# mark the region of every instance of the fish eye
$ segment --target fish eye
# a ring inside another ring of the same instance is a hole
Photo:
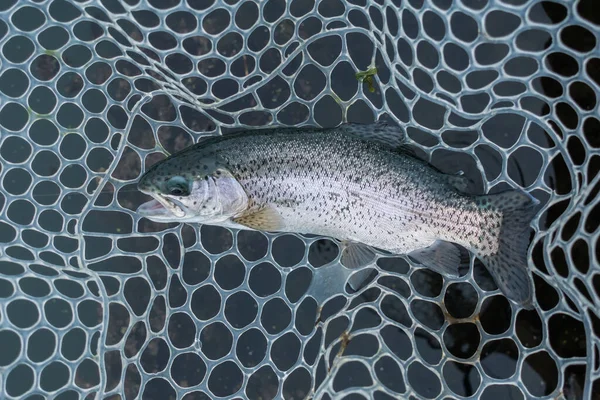
[[[169,194],[175,196],[189,196],[189,187],[188,183],[186,179],[180,176],[176,176],[171,178],[167,182],[166,187]]]

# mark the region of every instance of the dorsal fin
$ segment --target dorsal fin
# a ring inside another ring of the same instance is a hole
[[[373,141],[395,148],[399,147],[405,142],[406,135],[402,128],[385,121],[379,121],[369,124],[345,123],[336,128],[344,132],[364,140]]]

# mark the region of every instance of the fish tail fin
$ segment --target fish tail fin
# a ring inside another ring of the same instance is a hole
[[[512,190],[498,194],[478,197],[479,204],[484,208],[500,211],[500,217],[499,230],[497,219],[494,224],[497,229],[489,229],[496,234],[496,245],[486,251],[480,251],[478,255],[494,279],[498,287],[506,297],[525,308],[531,308],[533,299],[533,282],[529,271],[527,258],[530,241],[530,225],[536,213],[539,201],[527,193],[520,191]]]

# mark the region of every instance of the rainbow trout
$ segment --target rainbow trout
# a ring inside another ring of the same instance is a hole
[[[289,232],[327,236],[342,240],[341,262],[348,268],[358,268],[369,264],[375,257],[374,248],[400,255],[406,254],[425,266],[447,275],[458,276],[460,250],[453,243],[464,246],[482,261],[500,289],[509,299],[524,307],[531,307],[532,282],[527,263],[530,227],[538,201],[524,192],[513,190],[494,195],[472,196],[461,190],[464,178],[443,174],[399,147],[399,130],[384,124],[362,125],[346,124],[334,129],[264,129],[208,138],[154,165],[143,175],[138,184],[138,189],[154,199],[139,206],[138,212],[152,221],[200,223],[273,232]]]

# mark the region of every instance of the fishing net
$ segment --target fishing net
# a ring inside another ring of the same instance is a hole
[[[600,90],[599,15],[595,0],[566,1],[510,0],[271,0],[267,1],[207,0],[76,0],[4,1],[0,5],[0,183],[0,394],[5,399],[198,399],[231,398],[269,399],[508,398],[591,398],[599,390],[599,318],[600,128],[597,99]],[[339,263],[339,248],[332,238],[266,234],[207,226],[153,223],[136,215],[135,208],[149,198],[134,190],[137,179],[151,164],[207,135],[269,125],[334,126],[344,121],[364,123],[384,119],[400,125],[420,156],[447,173],[462,171],[473,181],[473,192],[497,192],[520,186],[542,202],[533,224],[529,266],[535,283],[534,310],[523,310],[506,300],[480,262],[470,255],[460,278],[443,277],[402,257],[379,257],[373,278],[355,293],[343,284],[349,273]]]

